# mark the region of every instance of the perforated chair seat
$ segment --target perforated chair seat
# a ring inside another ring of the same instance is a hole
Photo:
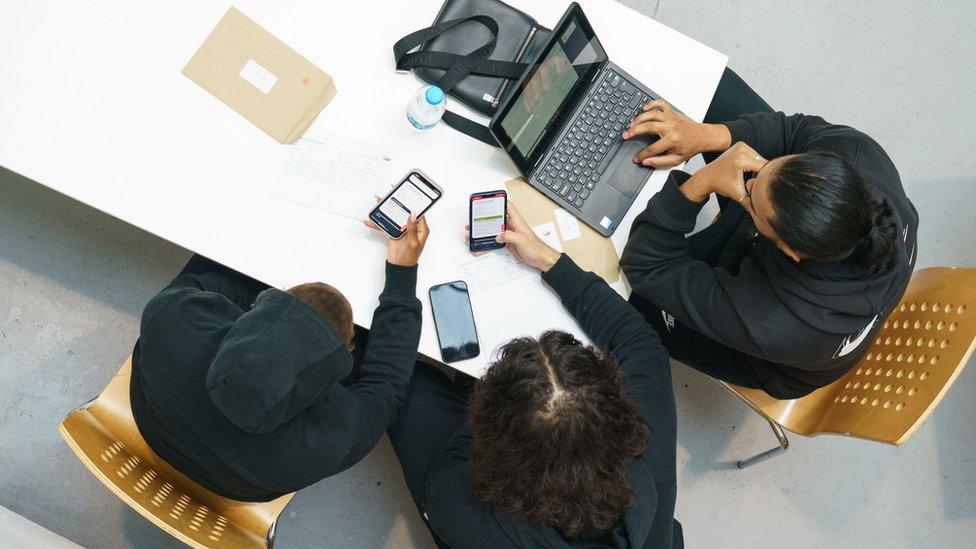
[[[245,503],[221,497],[201,487],[161,459],[148,447],[135,424],[129,400],[129,385],[131,370],[131,357],[97,398],[73,411],[59,424],[59,432],[72,450],[90,471],[117,496],[150,521],[184,543],[197,548],[210,547],[233,548],[272,547],[276,520],[294,494],[289,494],[267,503]]]
[[[795,433],[807,436],[830,433],[898,445],[907,441],[941,401],[972,355],[976,339],[976,269],[937,267],[918,271],[913,275],[901,303],[885,321],[864,358],[842,378],[799,399],[780,401],[759,390],[721,384],[767,419]]]

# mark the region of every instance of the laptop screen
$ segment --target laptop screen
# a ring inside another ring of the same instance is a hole
[[[567,12],[553,33],[548,44],[536,61],[526,72],[511,95],[502,106],[492,122],[491,127],[497,138],[524,174],[528,174],[539,157],[545,153],[547,145],[555,135],[607,58],[600,43],[578,5],[574,4]]]

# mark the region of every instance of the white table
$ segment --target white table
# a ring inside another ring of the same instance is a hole
[[[29,1],[4,3],[0,17],[0,165],[159,236],[280,288],[312,280],[325,280],[343,291],[353,304],[356,322],[368,326],[383,282],[384,239],[349,220],[272,198],[283,148],[179,72],[229,6],[228,2],[183,0],[154,5],[116,0],[93,2]],[[460,278],[457,262],[467,253],[463,238],[468,193],[499,187],[518,173],[503,153],[442,126],[420,135],[409,129],[402,109],[421,83],[414,76],[394,73],[391,46],[403,34],[429,25],[441,2],[437,0],[330,2],[240,0],[235,6],[334,77],[339,92],[312,127],[369,142],[388,144],[395,152],[396,175],[418,166],[446,188],[445,199],[428,215],[432,233],[421,263],[418,293],[426,306],[420,352],[439,357],[436,336],[425,293],[431,285]],[[702,119],[727,61],[727,57],[611,0],[580,0],[611,59],[695,119]],[[471,296],[482,343],[482,356],[454,366],[477,376],[488,362],[493,349],[513,336],[560,328],[579,333],[578,328],[538,277],[532,276]],[[565,0],[509,0],[547,26],[553,26],[566,7]],[[632,219],[665,181],[665,171],[655,173],[612,240],[621,251]]]

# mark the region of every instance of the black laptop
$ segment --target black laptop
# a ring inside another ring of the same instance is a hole
[[[546,45],[517,83],[514,90],[498,108],[490,123],[491,132],[530,184],[605,236],[612,235],[653,170],[633,163],[634,156],[657,137],[653,136],[622,140],[621,133],[647,102],[660,97],[610,61],[579,5],[574,1],[559,21]]]

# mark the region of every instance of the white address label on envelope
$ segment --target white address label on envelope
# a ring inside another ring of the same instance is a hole
[[[560,253],[564,251],[561,244],[560,239],[556,231],[556,227],[554,222],[551,221],[532,228],[532,229],[540,239],[553,249]]]
[[[582,236],[578,220],[570,213],[564,209],[560,208],[554,211],[555,219],[559,229],[563,242],[569,241]]]
[[[239,75],[263,93],[268,94],[278,80],[278,78],[268,70],[252,59],[248,59],[248,61],[240,72]]]

